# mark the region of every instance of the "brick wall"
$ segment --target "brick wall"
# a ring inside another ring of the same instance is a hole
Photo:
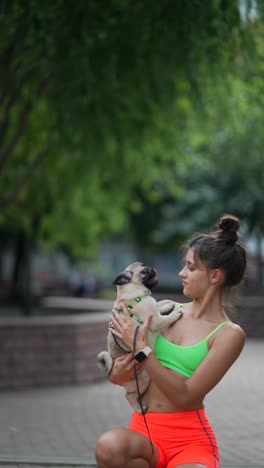
[[[105,378],[104,372],[97,367],[96,360],[98,352],[106,348],[106,337],[109,314],[99,313],[70,317],[55,317],[50,318],[1,320],[0,325],[0,389],[17,389],[66,384],[91,383]]]
[[[106,337],[109,318],[109,313],[98,312],[64,316],[50,317],[39,317],[27,319],[1,319],[0,324],[0,390],[28,388],[67,384],[91,383],[105,379],[104,372],[97,367],[96,362],[97,353],[106,348]],[[248,337],[264,338],[264,315],[263,311],[264,297],[241,297],[237,305],[238,313],[231,318],[243,327]]]

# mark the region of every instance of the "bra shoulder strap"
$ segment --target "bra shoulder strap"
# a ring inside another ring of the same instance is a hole
[[[224,322],[223,322],[217,326],[213,331],[208,334],[205,340],[207,341],[207,340],[221,328],[226,324],[231,323],[227,321],[226,321]]]

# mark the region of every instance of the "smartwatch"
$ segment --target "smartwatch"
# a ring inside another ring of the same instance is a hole
[[[134,355],[134,359],[138,362],[140,363],[144,361],[149,355],[149,354],[154,351],[148,346],[145,347],[145,348],[141,350],[136,354]]]

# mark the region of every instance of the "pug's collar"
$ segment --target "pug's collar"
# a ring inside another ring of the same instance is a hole
[[[149,297],[149,295],[145,295],[143,296],[139,296],[134,299],[131,304],[127,306],[128,311],[131,318],[138,322],[139,324],[143,324],[144,322],[135,314],[131,312],[131,311],[135,305],[142,301],[145,298]],[[118,312],[116,313],[122,314],[124,310],[120,309],[116,311]]]

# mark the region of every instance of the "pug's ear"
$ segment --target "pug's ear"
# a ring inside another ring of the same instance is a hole
[[[125,271],[125,272],[120,273],[115,279],[112,284],[115,285],[124,285],[130,282],[133,275],[133,273],[129,271]]]

